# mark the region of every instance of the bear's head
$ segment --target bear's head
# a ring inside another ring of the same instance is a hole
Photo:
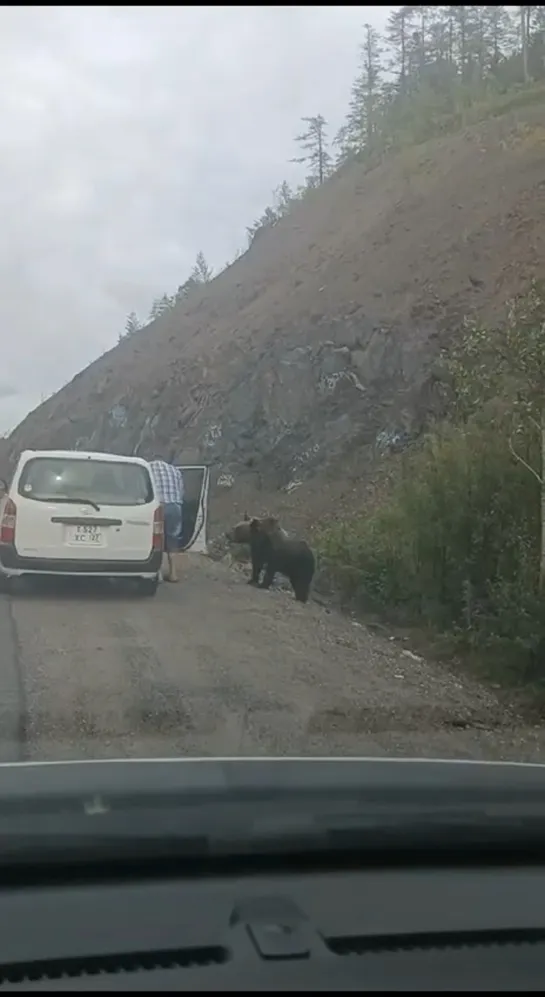
[[[273,516],[267,516],[260,519],[255,517],[251,520],[249,526],[250,534],[254,536],[262,536],[267,538],[274,542],[275,540],[285,538],[286,534],[280,525],[278,518]]]
[[[245,513],[243,520],[227,531],[225,535],[228,542],[232,543],[249,544],[250,542],[250,528],[251,520],[247,513]]]

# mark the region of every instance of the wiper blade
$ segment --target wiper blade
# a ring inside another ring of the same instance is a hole
[[[55,497],[47,500],[49,501],[67,504],[85,504],[89,505],[94,508],[98,512],[100,512],[100,507],[97,503],[92,500],[88,498],[83,498],[75,497],[71,498],[65,497]]]

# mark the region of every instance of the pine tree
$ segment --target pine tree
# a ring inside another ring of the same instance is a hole
[[[133,310],[128,316],[126,322],[125,329],[126,335],[130,335],[138,331],[141,327],[140,323],[136,314]]]
[[[381,60],[382,50],[378,33],[370,24],[364,24],[365,36],[361,51],[361,61],[358,75],[352,87],[348,116],[343,130],[337,135],[337,143],[341,148],[342,154],[357,152],[370,143],[378,123],[378,117],[381,100],[381,79],[382,69]]]
[[[191,274],[191,277],[198,283],[207,283],[212,279],[213,275],[212,269],[208,267],[206,260],[202,251],[199,251],[196,258],[196,262]]]
[[[521,7],[519,4],[519,28],[520,48],[522,55],[523,77],[523,83],[528,83],[530,78],[529,69],[529,51],[531,16],[531,7],[526,5]]]
[[[171,298],[165,293],[159,298],[154,299],[150,312],[149,321],[154,321],[171,308],[173,303]]]
[[[294,159],[290,162],[309,164],[310,172],[307,178],[307,187],[311,188],[322,184],[332,172],[332,158],[329,152],[326,134],[327,122],[321,114],[313,117],[305,117],[301,120],[308,125],[307,130],[296,137],[295,141],[301,145],[304,155]]]
[[[260,218],[255,221],[253,225],[247,227],[247,233],[249,244],[250,246],[252,244],[256,236],[264,230],[273,226],[278,222],[280,215],[276,210],[270,207],[267,207]]]
[[[141,328],[141,326],[136,314],[133,310],[128,316],[126,320],[124,332],[119,334],[118,340],[120,341],[125,338],[131,336]]]
[[[176,301],[186,300],[192,291],[198,286],[199,282],[191,274],[188,279],[184,283],[178,287],[176,294]]]
[[[462,80],[470,82],[473,78],[473,67],[479,47],[478,35],[479,29],[479,7],[460,5],[451,5],[449,9],[449,16],[452,21],[453,43],[453,53],[457,66],[458,72]]]
[[[385,36],[391,55],[387,68],[397,75],[399,92],[404,93],[407,89],[410,66],[410,40],[415,29],[415,7],[405,5],[394,8],[388,18]]]
[[[486,68],[493,72],[507,52],[516,49],[516,36],[513,21],[505,5],[483,7],[484,29],[484,38],[486,53]]]
[[[285,180],[273,191],[273,197],[274,209],[278,217],[282,217],[289,213],[294,197],[294,196],[289,185]]]

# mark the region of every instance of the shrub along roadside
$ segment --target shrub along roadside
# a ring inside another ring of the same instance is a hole
[[[391,611],[403,623],[429,626],[437,632],[448,633],[463,645],[478,650],[491,662],[497,682],[545,682],[545,605],[542,514],[545,387],[545,294],[535,282],[524,296],[509,304],[504,326],[490,330],[468,324],[443,362],[452,396],[453,420],[430,433],[419,447],[406,455],[400,474],[381,508],[368,516],[364,512],[350,523],[327,524],[316,537],[319,552],[346,595],[362,607]]]

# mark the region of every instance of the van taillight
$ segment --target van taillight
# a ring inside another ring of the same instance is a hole
[[[15,539],[16,515],[17,511],[16,506],[12,499],[8,498],[5,503],[0,523],[0,543],[13,544]]]
[[[153,549],[163,549],[164,541],[164,518],[162,505],[155,510],[153,525]]]

